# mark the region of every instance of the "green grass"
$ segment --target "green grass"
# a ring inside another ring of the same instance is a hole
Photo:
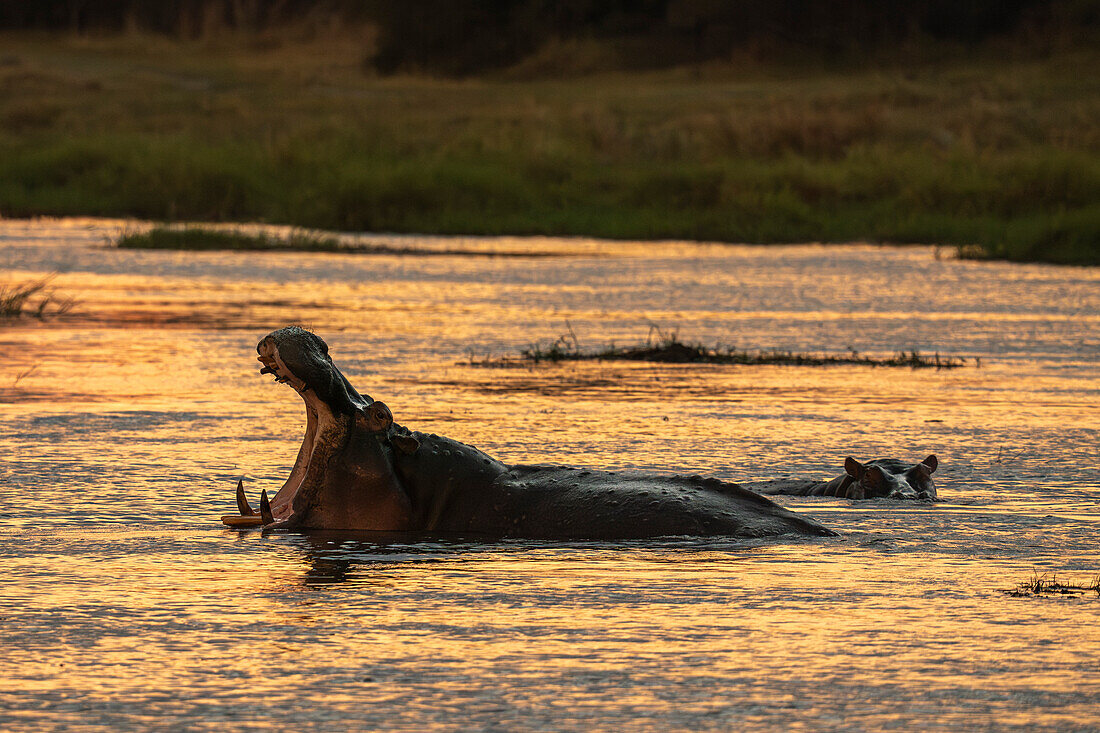
[[[701,344],[681,341],[676,331],[669,333],[652,326],[644,344],[623,347],[612,344],[598,349],[583,349],[570,326],[568,332],[547,345],[535,344],[521,351],[519,356],[469,358],[469,365],[492,367],[572,361],[636,361],[679,364],[700,363],[734,365],[768,365],[813,366],[852,365],[896,367],[950,369],[966,366],[966,359],[938,354],[926,355],[916,351],[900,351],[890,357],[874,357],[860,354],[855,351],[843,355],[800,353],[780,349],[740,350],[732,346],[707,347]],[[981,363],[975,358],[975,367]]]
[[[958,247],[958,255],[965,259],[998,259],[1022,262],[1042,261],[1073,265],[1095,265],[1100,263],[1100,204],[1070,212],[1059,212],[1031,216],[999,225],[999,230],[989,234],[988,243]]]
[[[987,52],[945,61],[866,70],[757,65],[526,81],[500,77],[458,82],[406,77],[379,79],[362,73],[363,48],[351,37],[257,46],[235,41],[187,44],[140,36],[99,39],[16,35],[1,37],[7,58],[0,68],[0,216],[85,215],[134,216],[164,221],[259,221],[319,229],[466,234],[538,234],[650,239],[681,238],[735,242],[874,241],[959,245],[964,256],[1100,264],[1100,83],[1080,69],[1100,67],[1100,49],[1067,49],[1041,59]]]

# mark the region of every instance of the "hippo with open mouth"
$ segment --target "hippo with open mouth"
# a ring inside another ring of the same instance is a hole
[[[812,481],[785,479],[746,484],[751,490],[768,495],[821,496],[855,499],[887,498],[896,499],[907,499],[930,502],[937,500],[937,492],[931,476],[939,464],[936,455],[929,455],[919,463],[911,464],[895,459],[876,459],[863,464],[851,457],[845,458],[845,474],[826,481]]]
[[[270,374],[300,394],[306,405],[307,421],[305,436],[289,478],[271,500],[263,491],[258,514],[252,510],[239,483],[237,497],[240,515],[222,518],[230,526],[372,531],[500,538],[613,540],[681,535],[751,538],[783,535],[830,536],[836,533],[738,485],[700,476],[659,476],[635,472],[612,472],[555,466],[506,465],[475,448],[441,436],[411,431],[395,423],[387,406],[357,392],[332,362],[325,341],[303,328],[289,327],[270,332],[257,346],[262,374]]]

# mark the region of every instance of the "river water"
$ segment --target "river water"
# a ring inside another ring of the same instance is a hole
[[[8,321],[0,329],[0,729],[574,730],[879,729],[1097,729],[1100,725],[1100,598],[1093,595],[1016,598],[1003,592],[1036,573],[1089,584],[1099,572],[1100,485],[1100,269],[955,261],[924,247],[827,246],[755,247],[577,240],[375,237],[381,243],[457,254],[369,255],[123,251],[106,246],[113,235],[141,224],[101,220],[0,221],[0,280],[7,284],[57,272],[51,287],[77,304],[65,317]],[[316,329],[353,385],[390,406],[398,423],[469,442],[504,460],[696,473],[737,481],[838,475],[845,457],[939,458],[937,505],[790,497],[779,501],[841,532],[838,538],[755,542],[715,539],[623,543],[375,544],[354,537],[227,531],[217,517],[233,511],[233,486],[242,476],[253,500],[287,476],[304,429],[303,408],[294,392],[258,377],[254,346],[266,332],[293,322]],[[876,354],[912,349],[968,357],[968,367],[942,371],[867,367],[710,366],[597,363],[501,368],[470,366],[470,357],[504,356],[572,330],[583,347],[644,341],[652,326],[712,345]]]

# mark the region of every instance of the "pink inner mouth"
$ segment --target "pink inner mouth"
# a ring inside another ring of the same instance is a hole
[[[270,501],[272,515],[277,520],[285,519],[292,514],[294,497],[300,488],[305,477],[314,453],[319,421],[319,407],[326,416],[328,411],[313,391],[307,388],[304,382],[291,372],[279,356],[277,347],[271,341],[265,340],[260,346],[258,360],[264,365],[260,370],[260,374],[272,374],[276,381],[288,385],[301,395],[306,406],[306,423],[305,434],[290,474],[280,489]]]

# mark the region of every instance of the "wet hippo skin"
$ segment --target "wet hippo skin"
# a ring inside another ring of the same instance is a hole
[[[558,466],[507,465],[473,447],[442,436],[410,430],[394,422],[389,407],[357,392],[330,359],[327,343],[313,333],[295,326],[272,332],[257,345],[262,374],[270,374],[299,393],[306,405],[307,431],[290,476],[271,500],[264,491],[258,513],[252,510],[238,484],[239,517],[226,517],[227,524],[294,529],[327,529],[422,533],[500,538],[564,539],[629,539],[677,535],[751,538],[784,535],[827,536],[835,533],[739,485],[696,475],[661,476],[637,472],[614,472]]]

